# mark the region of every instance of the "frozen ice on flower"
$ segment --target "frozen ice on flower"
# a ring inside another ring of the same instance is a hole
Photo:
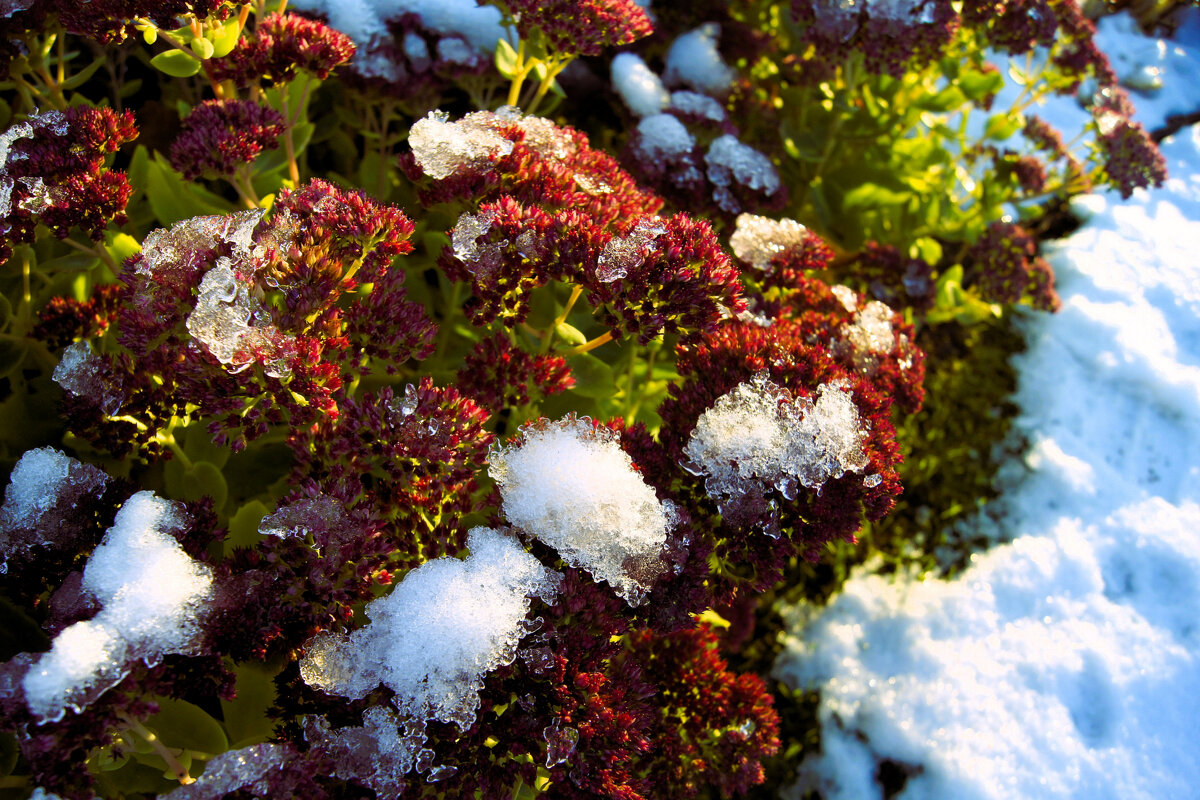
[[[281,507],[261,520],[258,530],[259,534],[281,538],[305,538],[316,533],[324,533],[341,529],[347,525],[348,518],[344,508],[336,499],[324,494],[319,494],[313,497],[304,498]]]
[[[267,375],[282,377],[290,374],[290,367],[278,354],[288,338],[281,334],[271,320],[271,313],[251,292],[251,286],[241,280],[234,270],[234,262],[222,256],[201,280],[197,304],[186,320],[187,331],[223,364],[234,366],[234,372],[245,368],[258,357],[263,357]]]
[[[736,217],[735,230],[730,239],[730,246],[737,258],[757,269],[765,271],[769,270],[771,260],[776,256],[794,247],[799,247],[804,244],[807,229],[797,221],[787,218],[776,220],[754,214],[744,213]]]
[[[532,598],[551,599],[557,590],[559,575],[543,566],[512,537],[494,529],[476,528],[468,533],[469,556],[464,560],[446,557],[430,561],[409,572],[389,596],[371,602],[365,611],[371,623],[347,636],[323,633],[310,642],[299,668],[309,686],[357,700],[382,683],[396,693],[394,703],[405,719],[417,721],[435,720],[457,724],[463,731],[473,723],[479,703],[478,693],[488,672],[514,659]]]
[[[263,256],[263,248],[254,244],[254,233],[265,212],[261,209],[251,209],[224,215],[209,215],[190,218],[177,222],[168,229],[155,229],[146,236],[142,245],[142,258],[137,267],[136,272],[143,275],[154,275],[163,270],[176,269],[181,262],[186,262],[193,253],[214,249],[224,243],[232,245],[231,255],[240,262]],[[269,243],[278,247],[283,243],[273,240]]]
[[[695,146],[695,139],[679,119],[672,114],[660,113],[645,117],[638,123],[635,149],[650,162],[690,154]]]
[[[855,364],[861,371],[871,372],[878,366],[879,356],[888,354],[897,343],[893,328],[894,311],[881,301],[872,301],[864,307],[857,310],[852,321],[842,326],[839,332],[845,345],[849,347]]]
[[[509,243],[507,239],[498,242],[478,241],[488,234],[497,215],[496,210],[486,210],[477,214],[463,213],[451,233],[451,245],[454,256],[462,262],[470,272],[482,280],[487,278],[500,264],[504,249]]]
[[[612,59],[611,72],[614,87],[625,104],[635,116],[644,117],[659,113],[664,110],[671,98],[658,75],[649,68],[641,57],[631,52],[621,52]]]
[[[88,495],[100,495],[110,478],[96,467],[78,461],[52,448],[46,447],[28,451],[22,456],[13,469],[0,512],[0,574],[6,572],[8,560],[38,546],[53,547],[64,516]]]
[[[721,94],[729,89],[734,79],[734,73],[724,62],[717,48],[717,40],[720,34],[720,25],[710,22],[678,37],[671,46],[667,54],[663,78],[668,85],[685,84],[697,91],[712,94]]]
[[[671,504],[658,501],[653,489],[639,475],[629,455],[620,447],[618,434],[606,428],[594,428],[590,421],[569,416],[557,421],[542,419],[525,426],[512,444],[494,446],[489,455],[489,472],[499,488],[503,500],[502,509],[508,521],[556,550],[567,564],[587,570],[597,581],[605,581],[631,605],[639,604],[664,568],[660,555],[670,532],[677,523],[677,512]]]
[[[493,158],[505,156],[512,152],[513,143],[495,132],[490,119],[496,116],[490,112],[473,112],[457,122],[449,122],[445,112],[434,111],[415,123],[410,130],[409,142],[417,164],[430,177],[440,180],[470,169],[489,169]]]
[[[713,141],[706,155],[707,175],[715,187],[714,198],[722,209],[731,213],[739,211],[740,207],[729,188],[734,183],[770,196],[780,189],[780,179],[771,161],[762,153],[742,143],[734,136],[725,134]]]
[[[687,90],[682,90],[671,93],[670,98],[670,108],[680,113],[694,116],[720,123],[726,119],[726,113],[724,108],[718,101],[707,95]]]
[[[580,736],[579,732],[576,728],[569,726],[563,726],[560,719],[556,718],[551,725],[544,728],[543,737],[547,743],[546,768],[552,768],[568,760],[575,750]]]
[[[705,477],[706,492],[719,501],[738,499],[752,489],[774,488],[790,500],[800,486],[818,491],[827,480],[839,478],[846,472],[862,472],[869,462],[863,446],[867,430],[846,387],[835,381],[819,387],[814,399],[794,396],[761,373],[722,396],[701,415],[684,451],[686,470]]]
[[[597,259],[596,274],[597,279],[606,283],[624,278],[630,270],[641,266],[657,238],[667,231],[660,218],[650,217],[638,221],[626,236],[615,236],[605,245]]]
[[[858,295],[853,289],[845,285],[839,284],[831,287],[831,292],[838,300],[846,310],[852,313],[858,311]]]
[[[112,386],[103,369],[103,364],[93,351],[90,342],[86,340],[72,344],[65,349],[62,358],[52,374],[52,379],[65,390],[75,395],[91,399],[105,414],[112,415],[118,412],[124,399],[123,393]]]
[[[403,722],[395,712],[384,706],[372,706],[363,713],[362,725],[332,730],[325,719],[313,716],[305,717],[303,724],[305,737],[312,749],[333,763],[334,776],[343,780],[354,780],[375,791],[378,798],[391,798],[400,796],[407,784],[405,776],[416,766],[416,758],[425,741],[424,723]]]
[[[193,783],[179,787],[162,796],[163,800],[218,800],[235,791],[246,790],[256,796],[269,797],[270,786],[267,780],[269,771],[281,769],[296,753],[290,746],[272,743],[262,743],[219,754],[208,761],[203,772]]]
[[[50,651],[42,655],[25,676],[23,686],[31,713],[45,722],[60,719],[68,707],[82,708],[122,679],[127,671],[127,664],[138,659],[152,665],[168,654],[192,652],[201,633],[199,619],[211,594],[212,576],[210,568],[189,558],[172,534],[183,530],[189,521],[179,507],[145,490],[130,497],[117,514],[113,524],[85,565],[81,590],[101,603],[101,612],[92,619],[69,626],[55,638]]]

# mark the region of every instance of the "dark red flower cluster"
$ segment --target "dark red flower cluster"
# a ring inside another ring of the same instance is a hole
[[[402,272],[388,269],[395,256],[409,251],[412,223],[397,209],[377,204],[364,195],[315,180],[300,190],[282,195],[270,219],[262,223],[263,211],[191,219],[150,234],[122,277],[129,289],[119,313],[119,341],[125,353],[99,358],[107,386],[125,398],[121,420],[105,417],[92,397],[76,394],[66,399],[73,430],[113,452],[155,451],[158,427],[193,406],[211,420],[212,431],[237,449],[275,424],[301,428],[324,416],[336,416],[345,383],[376,367],[386,370],[431,350],[434,328],[421,307],[405,299]],[[356,292],[359,280],[373,283],[370,293]]]
[[[178,26],[177,18],[191,13],[202,20],[215,12],[218,19],[227,19],[231,9],[223,4],[223,0],[90,0],[83,2],[76,0],[50,0],[47,4],[57,13],[60,24],[69,32],[107,42],[123,39],[129,33],[130,21],[139,18],[149,18],[164,29],[173,29]]]
[[[545,38],[551,51],[563,55],[597,56],[606,48],[629,44],[652,34],[653,27],[645,9],[633,0],[504,0],[522,38],[528,40],[538,32]]]
[[[326,417],[296,437],[292,444],[296,462],[292,481],[343,499],[350,507],[370,509],[375,518],[385,521],[389,549],[393,551],[392,568],[408,569],[427,559],[459,553],[465,545],[467,531],[461,519],[485,498],[476,497],[476,474],[493,437],[483,428],[489,413],[453,388],[437,388],[425,377],[416,386],[409,384],[401,397],[384,387],[379,394],[343,401],[338,419]]]
[[[703,334],[714,330],[724,315],[745,310],[738,273],[721,247],[709,223],[682,213],[666,219],[647,217],[627,221],[622,235],[608,239],[599,253],[592,279],[587,284],[589,302],[598,310],[598,319],[617,335],[636,335],[639,343],[644,344],[664,333],[681,334],[681,341],[693,341]]]
[[[677,369],[683,380],[660,406],[662,444],[677,462],[684,462],[684,450],[701,415],[714,406],[716,400],[760,373],[794,396],[815,398],[819,387],[839,384],[849,389],[861,423],[860,447],[867,464],[860,473],[850,471],[826,481],[818,492],[801,488],[791,498],[768,486],[742,496],[737,503],[737,517],[724,519],[715,531],[717,560],[750,568],[751,573],[732,576],[733,585],[748,584],[757,591],[775,584],[788,558],[798,552],[814,560],[826,542],[841,539],[852,541],[864,515],[874,521],[888,514],[901,490],[896,468],[901,459],[890,414],[893,400],[868,377],[845,368],[828,348],[810,340],[808,324],[785,317],[767,326],[737,321],[727,322],[694,346],[681,345],[677,351]],[[687,475],[685,482],[690,488],[688,508],[712,507],[702,478]],[[770,536],[751,529],[764,528]],[[863,475],[878,476],[865,481]]]
[[[894,246],[869,241],[855,257],[854,274],[861,276],[867,282],[871,295],[896,309],[912,308],[918,311],[926,311],[934,305],[936,288],[933,278],[933,266],[919,257],[910,257],[903,254]]]
[[[506,334],[497,333],[478,342],[466,356],[456,376],[455,384],[461,392],[494,414],[507,407],[516,407],[528,405],[532,398],[551,396],[572,388],[576,382],[562,356],[531,354],[517,347]]]
[[[183,122],[182,130],[172,145],[170,154],[172,166],[191,181],[204,176],[232,176],[241,166],[251,164],[263,151],[273,149],[279,135],[283,133],[285,122],[282,116],[275,110],[252,101],[232,99],[205,101],[193,108]]]
[[[605,228],[617,221],[655,213],[662,207],[662,199],[638,187],[612,156],[591,147],[585,135],[567,126],[557,126],[545,119],[504,112],[475,112],[456,124],[458,131],[445,131],[445,139],[434,138],[418,152],[401,155],[400,166],[419,187],[419,199],[427,206],[442,202],[469,200],[487,202],[508,194],[524,205],[537,205],[549,212],[575,210],[592,220],[594,224]],[[431,158],[446,159],[439,151],[453,152],[453,138],[475,131],[491,131],[498,142],[483,155],[464,160],[445,177],[431,180],[422,165]],[[512,145],[500,146],[498,139]]]
[[[321,22],[289,13],[272,13],[258,21],[252,32],[243,35],[238,44],[226,57],[212,62],[213,76],[218,80],[231,80],[240,88],[264,83],[281,84],[293,80],[301,70],[323,80],[336,68],[350,60],[355,53],[355,45],[349,37]]]
[[[1105,161],[1104,170],[1109,185],[1118,190],[1123,198],[1129,198],[1135,189],[1161,185],[1167,177],[1167,168],[1165,159],[1143,126],[1127,117],[1121,117],[1114,112],[1104,110],[1097,117],[1097,125],[1100,133],[1096,141]]]
[[[117,114],[110,109],[79,106],[63,112],[49,111],[12,126],[0,139],[0,261],[10,257],[12,244],[34,241],[36,225],[42,224],[62,240],[77,226],[97,242],[110,222],[121,224],[132,189],[124,173],[111,171],[105,167],[107,158],[138,136],[132,113]]]
[[[1028,296],[1035,308],[1050,311],[1058,310],[1060,303],[1055,287],[1053,268],[1038,254],[1037,239],[1018,224],[997,221],[991,224],[980,238],[969,249],[964,260],[968,265],[969,282],[978,288],[986,300],[1006,304],[1014,304]]]
[[[962,15],[965,24],[983,34],[989,45],[998,50],[1014,54],[1023,54],[1038,46],[1047,47],[1054,43],[1059,26],[1058,10],[1066,5],[1058,0],[982,0],[964,4]]]
[[[31,334],[43,342],[49,350],[58,350],[76,341],[103,336],[115,321],[118,309],[125,299],[127,287],[123,284],[109,284],[95,287],[90,298],[84,301],[61,297],[52,298],[39,313],[39,322]]]
[[[825,72],[829,64],[843,61],[852,53],[862,53],[864,66],[872,73],[901,77],[907,69],[926,65],[937,59],[953,37],[961,19],[950,0],[924,0],[904,5],[898,12],[891,9],[877,11],[872,5],[831,6],[818,0],[792,0],[790,13],[802,32],[796,49],[802,54],[806,47],[812,49],[804,58],[816,67],[813,74]]]

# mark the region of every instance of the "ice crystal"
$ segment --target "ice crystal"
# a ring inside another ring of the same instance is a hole
[[[661,502],[635,469],[631,458],[621,449],[617,434],[605,428],[594,428],[590,421],[569,416],[556,422],[543,419],[524,427],[515,443],[495,446],[489,454],[489,473],[498,485],[503,501],[502,510],[510,522],[557,550],[566,563],[587,570],[596,580],[605,581],[631,605],[639,604],[664,568],[660,556],[668,534],[677,522],[677,513],[671,504]]]
[[[64,351],[62,358],[52,374],[52,379],[65,390],[75,395],[90,399],[107,415],[113,415],[118,412],[124,400],[124,394],[118,389],[113,387],[103,369],[103,363],[93,352],[90,342],[82,341],[68,346]]]
[[[827,480],[839,478],[846,472],[861,472],[870,463],[862,447],[867,430],[845,386],[836,382],[820,386],[814,399],[796,397],[761,373],[722,396],[702,414],[684,451],[686,470],[705,477],[706,492],[719,501],[735,500],[753,489],[777,489],[785,498],[794,499],[799,486],[819,490]]]
[[[190,784],[181,786],[162,796],[163,800],[217,800],[239,790],[245,790],[256,796],[268,797],[270,790],[267,778],[269,771],[281,769],[295,754],[291,747],[279,744],[263,743],[221,753],[207,762],[203,774]]]
[[[771,260],[776,256],[794,247],[799,247],[804,244],[807,229],[795,220],[787,218],[776,220],[761,216],[745,213],[737,217],[734,232],[730,240],[731,249],[739,259],[757,269],[765,271],[769,270]]]
[[[405,775],[413,770],[417,753],[425,741],[424,723],[416,724],[409,722],[403,725],[395,712],[383,706],[373,706],[363,713],[363,724],[331,731],[327,721],[318,717],[306,717],[303,724],[305,737],[312,749],[331,760],[336,778],[358,781],[376,792],[377,797],[399,797],[407,785]]]
[[[187,329],[220,363],[232,366],[236,372],[248,366],[258,357],[264,358],[266,374],[282,378],[290,373],[290,367],[285,360],[278,357],[278,352],[286,339],[272,322],[270,312],[251,292],[252,287],[238,278],[233,268],[235,263],[223,256],[204,276],[200,284],[197,304],[186,320]]]
[[[606,244],[597,259],[596,276],[599,281],[609,283],[625,277],[631,269],[635,269],[643,263],[655,240],[666,231],[661,219],[654,217],[638,220],[627,235],[615,237]]]
[[[492,159],[510,154],[514,144],[493,130],[495,115],[490,112],[476,112],[468,115],[458,122],[449,122],[446,113],[434,111],[413,125],[409,135],[409,142],[418,165],[430,177],[440,180],[471,169],[490,169]]]
[[[544,729],[543,736],[547,744],[546,767],[551,768],[567,761],[575,751],[580,735],[578,729],[568,726],[563,726],[560,719],[555,719],[553,723]]]
[[[499,267],[504,249],[509,243],[507,239],[496,242],[478,242],[488,234],[497,215],[496,210],[485,210],[478,214],[463,213],[451,233],[451,244],[454,255],[465,265],[468,271],[484,280]]]
[[[880,301],[873,301],[857,311],[852,321],[842,326],[839,332],[842,337],[842,347],[848,347],[856,367],[865,373],[872,374],[879,366],[879,357],[890,352],[897,342],[892,325],[894,313],[890,307]],[[847,304],[847,310],[854,310]]]

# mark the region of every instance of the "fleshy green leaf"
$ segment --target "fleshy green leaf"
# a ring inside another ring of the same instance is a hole
[[[172,49],[158,55],[151,59],[150,64],[160,71],[173,77],[183,78],[190,77],[198,73],[201,68],[201,61],[194,56],[177,49]]]

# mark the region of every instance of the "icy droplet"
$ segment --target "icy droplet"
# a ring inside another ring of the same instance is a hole
[[[568,760],[575,750],[579,739],[579,731],[573,727],[561,725],[561,720],[555,719],[553,723],[544,729],[543,736],[547,743],[546,767],[551,768]]]

